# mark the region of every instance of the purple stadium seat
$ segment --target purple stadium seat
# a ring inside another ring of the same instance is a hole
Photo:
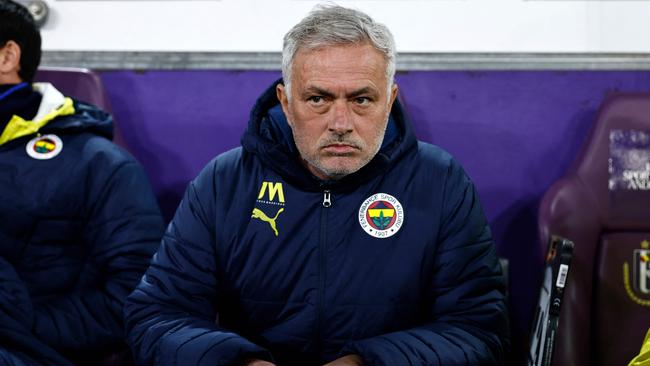
[[[553,361],[556,366],[626,365],[636,354],[650,323],[650,94],[618,94],[607,99],[602,105],[595,124],[581,152],[568,172],[547,191],[541,203],[539,215],[540,242],[539,255],[544,251],[550,235],[559,235],[574,241],[575,247],[562,307]]]
[[[90,70],[82,68],[40,67],[35,77],[35,82],[47,82],[51,83],[60,91],[65,95],[97,106],[110,113],[111,111],[110,104],[101,80],[97,74]],[[114,136],[113,141],[117,144],[123,147],[127,147],[117,123],[114,122]]]

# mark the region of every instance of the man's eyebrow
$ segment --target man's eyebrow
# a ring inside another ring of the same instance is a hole
[[[303,94],[303,95],[310,94],[316,94],[329,98],[334,98],[334,94],[331,92],[316,86],[308,86]]]
[[[305,89],[304,95],[312,94],[316,94],[328,98],[333,98],[335,97],[334,93],[320,87],[311,85]],[[364,94],[377,95],[376,90],[370,87],[362,87],[347,94],[345,98],[354,98]]]
[[[376,91],[373,89],[369,87],[364,87],[359,89],[358,89],[351,92],[347,94],[347,98],[353,98],[366,94],[375,95]]]

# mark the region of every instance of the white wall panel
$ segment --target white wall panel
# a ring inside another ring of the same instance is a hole
[[[650,52],[650,1],[595,0],[581,1],[550,0],[546,1],[520,0],[365,0],[361,1],[338,1],[343,5],[359,8],[389,26],[395,35],[399,52],[494,52],[515,53],[524,52],[585,53]],[[302,0],[81,0],[46,0],[50,10],[50,17],[43,30],[45,51],[160,51],[183,52],[280,52],[282,35],[318,2]]]

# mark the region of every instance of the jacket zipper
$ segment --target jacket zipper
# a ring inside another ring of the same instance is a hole
[[[323,206],[327,208],[331,206],[331,195],[329,190],[324,190],[324,193]]]
[[[320,355],[323,349],[322,338],[322,311],[323,307],[326,278],[326,238],[327,216],[327,210],[332,204],[330,190],[323,190],[323,198],[320,222],[319,255],[319,281],[318,296],[317,319],[317,344],[318,354]]]

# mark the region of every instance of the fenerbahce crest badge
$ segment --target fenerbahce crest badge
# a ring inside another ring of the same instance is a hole
[[[404,211],[400,202],[394,196],[384,193],[378,193],[371,196],[364,201],[360,207],[358,215],[360,225],[365,232],[376,238],[387,238],[392,236],[398,232],[402,226],[404,221]]]
[[[57,136],[52,134],[47,134],[49,135],[38,136],[32,139],[27,143],[26,150],[27,154],[31,157],[38,160],[45,160],[53,158],[58,155],[61,151],[63,146],[62,140]]]

